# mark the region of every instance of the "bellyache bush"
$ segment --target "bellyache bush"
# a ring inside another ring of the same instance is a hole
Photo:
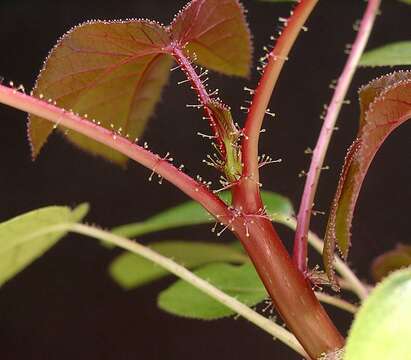
[[[77,208],[51,207],[36,210],[0,224],[0,282],[4,283],[42,254],[68,232],[81,234],[127,250],[112,261],[109,270],[112,277],[122,288],[129,289],[144,285],[172,273],[181,279],[159,294],[158,306],[174,315],[203,319],[213,319],[238,314],[272,335],[307,359],[411,359],[411,355],[402,340],[411,330],[410,321],[400,321],[411,318],[410,295],[411,275],[408,269],[391,275],[373,290],[359,280],[345,262],[351,242],[350,227],[361,186],[374,155],[391,132],[411,117],[411,72],[405,71],[395,72],[374,80],[360,89],[360,117],[358,133],[347,153],[330,213],[324,243],[309,230],[315,195],[326,152],[342,105],[352,78],[358,66],[400,65],[411,63],[411,44],[407,42],[390,44],[362,55],[380,7],[380,0],[369,0],[345,66],[336,84],[312,158],[298,212],[295,218],[292,204],[284,197],[261,189],[260,168],[278,161],[257,151],[264,117],[274,116],[268,106],[280,74],[299,33],[306,30],[305,22],[317,5],[318,0],[301,0],[293,3],[289,18],[279,18],[283,29],[272,39],[273,45],[260,59],[261,77],[257,85],[245,88],[249,96],[244,125],[240,127],[218,90],[209,87],[210,70],[231,76],[248,77],[251,70],[253,45],[243,6],[238,0],[193,0],[184,7],[168,25],[145,19],[129,19],[122,21],[89,21],[75,27],[62,36],[49,54],[30,94],[26,94],[22,86],[0,85],[0,102],[29,113],[28,130],[33,158],[37,157],[52,133],[57,131],[82,150],[123,166],[131,159],[148,168],[151,173],[148,180],[168,181],[185,193],[192,200],[138,223],[122,225],[109,232],[80,223],[87,211],[86,204]],[[221,176],[221,187],[215,188],[201,177],[191,178],[169,153],[160,156],[148,149],[148,145],[139,141],[168,80],[170,71],[181,72],[185,77],[178,85],[191,87],[198,101],[187,106],[198,110],[210,128],[210,134],[200,134],[210,140],[211,154],[202,161]],[[213,231],[218,238],[224,231],[231,231],[237,240],[230,244],[178,241],[152,243],[147,247],[128,239],[168,229],[214,222]],[[356,315],[358,307],[331,292],[341,290],[353,292],[363,304],[355,318],[345,354],[345,340],[320,303],[328,303]],[[411,265],[408,246],[402,245],[395,250],[379,257],[373,265],[373,272],[380,281],[390,272]],[[284,224],[295,230],[294,251],[289,255],[272,222]],[[268,298],[289,330],[251,308]],[[308,268],[307,244],[323,253],[325,272]],[[334,252],[338,247],[341,257]],[[329,285],[330,291],[322,290]]]

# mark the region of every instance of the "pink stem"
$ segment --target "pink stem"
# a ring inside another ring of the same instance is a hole
[[[327,150],[335,125],[338,116],[350,84],[360,59],[370,35],[380,4],[381,0],[369,0],[366,10],[362,19],[358,33],[347,61],[342,73],[338,80],[334,93],[328,108],[327,112],[313,155],[306,181],[297,219],[298,223],[295,237],[293,257],[296,264],[304,274],[307,270],[307,239],[313,203],[321,171]]]
[[[318,0],[301,0],[294,10],[290,18],[286,21],[286,25],[274,48],[268,56],[268,62],[264,69],[264,71],[254,95],[251,107],[250,107],[244,130],[244,139],[242,147],[244,167],[243,174],[245,178],[252,178],[256,184],[259,180],[258,161],[258,151],[259,137],[263,121],[272,93],[284,64],[288,57],[290,51],[299,33]]]
[[[21,110],[35,115],[82,134],[120,152],[161,176],[177,187],[194,200],[200,203],[209,213],[218,218],[219,221],[224,223],[232,218],[232,213],[222,201],[202,184],[196,181],[178,169],[168,161],[121,136],[63,109],[57,107],[51,104],[19,92],[14,89],[0,85],[0,102]]]

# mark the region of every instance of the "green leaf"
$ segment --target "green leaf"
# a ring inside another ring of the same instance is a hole
[[[395,272],[378,285],[361,307],[356,317],[349,333],[344,360],[379,360],[398,359],[407,360],[411,359],[411,354],[409,341],[411,332],[411,269],[406,269]]]
[[[396,248],[385,253],[379,256],[374,260],[372,264],[371,271],[373,277],[376,282],[380,281],[392,272],[399,269],[404,267],[411,266],[411,246],[407,245],[399,244]]]
[[[411,5],[411,0],[398,0],[401,2],[406,4]]]
[[[224,262],[243,263],[248,261],[248,257],[240,250],[228,245],[199,242],[173,241],[166,241],[164,242],[154,243],[150,244],[150,248],[163,255],[172,259],[190,269],[205,265],[214,262]],[[141,286],[159,279],[170,274],[166,270],[139,256],[128,252],[125,252],[114,260],[111,264],[109,270],[111,277],[121,286],[125,289],[131,289]]]
[[[325,267],[330,280],[335,283],[333,267],[335,245],[337,244],[342,255],[346,260],[351,243],[351,225],[357,200],[365,177],[375,155],[387,137],[398,127],[406,121],[411,118],[411,71],[399,71],[379,78],[362,87],[359,92],[361,109],[360,124],[356,139],[348,150],[340,177],[335,197],[332,204],[325,237],[325,243],[323,255]]]
[[[361,66],[384,66],[407,65],[411,65],[411,41],[402,41],[385,45],[375,49],[369,51],[363,54],[359,64]]]
[[[195,274],[206,280],[224,292],[234,297],[243,303],[249,306],[254,306],[266,298],[267,294],[252,264],[248,263],[240,266],[235,266],[227,264],[212,264],[198,270]],[[184,317],[208,320],[211,320],[233,315],[233,311],[182,280],[180,280],[158,295],[158,304],[160,308],[172,314]]]
[[[197,202],[189,201],[169,209],[153,216],[142,222],[120,226],[112,229],[112,232],[120,236],[131,238],[158,231],[171,229],[179,227],[188,226],[211,223],[215,221]],[[286,198],[273,192],[263,191],[262,194],[263,201],[267,208],[267,212],[271,215],[282,214],[280,215],[290,216],[294,214],[293,208],[291,202]],[[224,192],[219,195],[227,204],[231,198],[230,192]]]
[[[196,53],[196,62],[205,67],[229,75],[244,76],[248,76],[250,71],[252,56],[252,50],[251,37],[247,22],[244,13],[244,9],[238,0],[192,0],[178,15],[171,24],[171,31],[172,37],[178,39],[181,45],[187,44],[186,49],[190,54]]]
[[[44,234],[47,229],[56,225],[77,222],[84,217],[88,210],[88,204],[83,204],[72,210],[67,207],[52,206],[32,211],[9,220],[0,224],[0,286],[13,277],[21,271],[36,259],[42,255],[60,239],[66,234],[62,231]]]

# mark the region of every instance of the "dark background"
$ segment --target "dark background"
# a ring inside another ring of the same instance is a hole
[[[36,359],[224,359],[299,359],[295,354],[246,321],[229,319],[212,322],[202,322],[175,318],[156,309],[156,294],[171,282],[166,280],[138,290],[123,292],[107,276],[107,266],[118,251],[104,249],[95,241],[75,236],[69,236],[44,256],[2,288],[0,294],[0,358],[5,360]],[[0,105],[1,130],[0,135],[1,173],[0,180],[0,220],[4,220],[29,210],[52,204],[75,205],[86,200],[91,203],[91,211],[87,219],[105,227],[140,220],[165,208],[186,200],[185,196],[167,183],[160,185],[148,182],[149,171],[133,162],[125,171],[75,149],[58,135],[53,135],[36,163],[31,162],[25,127],[26,114]],[[320,113],[332,94],[328,86],[339,74],[346,58],[343,47],[354,39],[353,23],[362,15],[366,2],[359,0],[325,0],[320,2],[308,24],[309,31],[302,34],[280,79],[271,107],[278,117],[266,121],[267,134],[263,135],[262,151],[284,159],[284,163],[263,169],[264,188],[287,195],[297,205],[305,181],[297,176],[302,169],[307,169],[309,158],[303,154],[305,147],[314,145],[321,124]],[[114,19],[130,17],[147,17],[168,23],[185,1],[145,0],[101,1],[93,0],[73,1],[0,1],[0,75],[30,89],[44,58],[59,36],[71,27],[87,19]],[[392,135],[377,155],[363,187],[353,227],[354,246],[349,260],[362,278],[369,280],[369,264],[376,255],[400,242],[410,242],[408,230],[411,170],[410,152],[411,122]],[[207,131],[200,114],[185,107],[194,98],[185,87],[174,86],[183,75],[174,73],[145,135],[153,150],[161,154],[170,151],[178,161],[183,161],[194,175],[198,173],[207,178],[214,178],[200,161],[209,149],[208,144],[194,134],[198,131]],[[389,72],[389,68],[358,70],[348,96],[353,104],[344,106],[327,160],[332,170],[323,173],[316,209],[327,210],[335,189],[338,174],[345,152],[357,129],[358,110],[356,89],[376,76]],[[411,7],[395,1],[384,0],[382,10],[369,44],[369,48],[393,41],[410,39]],[[289,4],[270,4],[244,0],[255,41],[255,57],[260,56],[278,22],[277,16],[288,16]],[[247,95],[240,89],[256,84],[255,77],[249,81],[226,78],[214,73],[210,84],[221,89],[223,99],[232,106],[237,119],[242,123],[244,116],[239,109]],[[146,237],[140,241],[168,239],[192,239],[216,241],[206,226],[193,229],[181,229]],[[342,331],[346,331],[351,318],[338,311],[331,310]],[[318,233],[323,234],[326,217],[315,217],[312,226]],[[279,229],[288,246],[292,235],[284,229]]]

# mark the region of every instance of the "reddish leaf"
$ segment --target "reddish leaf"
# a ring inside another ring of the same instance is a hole
[[[411,246],[403,245],[398,245],[396,248],[381,255],[374,260],[372,264],[371,271],[373,277],[376,282],[378,282],[395,270],[398,270],[404,267],[411,266]]]
[[[396,128],[411,117],[411,72],[396,72],[382,77],[361,88],[359,92],[361,107],[360,127],[355,141],[348,151],[340,178],[336,194],[333,202],[325,236],[324,261],[327,273],[331,280],[335,282],[332,265],[336,243],[342,255],[346,260],[350,244],[350,228],[357,199],[364,179],[368,169],[377,151],[389,134]]]
[[[120,127],[124,133],[134,138],[141,133],[159,98],[161,90],[168,77],[171,60],[161,49],[169,42],[169,36],[163,27],[154,22],[131,20],[123,22],[119,21],[109,22],[89,22],[76,27],[63,36],[51,52],[39,77],[34,91],[35,95],[56,101],[57,105],[97,120],[107,129],[112,123],[117,131]],[[34,116],[30,116],[29,132],[33,149],[33,156],[37,155],[52,130],[52,124]],[[126,159],[122,155],[76,133],[71,133],[67,135],[74,143],[91,152],[102,156],[118,163],[124,163]]]
[[[62,37],[49,55],[33,91],[34,95],[50,99],[61,107],[97,121],[106,128],[115,130],[134,138],[141,134],[160,97],[161,91],[167,80],[172,61],[170,55],[176,47],[191,53],[195,51],[200,64],[230,75],[248,75],[251,59],[251,47],[250,36],[242,7],[237,0],[194,0],[185,7],[174,20],[173,24],[166,28],[154,22],[139,20],[115,21],[111,22],[93,21],[77,26]],[[62,129],[73,143],[90,152],[104,157],[119,164],[125,163],[127,158],[107,147],[74,132],[67,133]],[[30,116],[29,133],[34,158],[36,157],[53,129],[52,124],[36,116]]]
[[[250,33],[245,17],[242,5],[236,0],[193,0],[180,12],[171,25],[171,33],[173,38],[183,47],[185,46],[189,53],[195,53],[198,63],[210,69],[218,71],[228,75],[247,76],[250,70],[252,53],[252,49]]]

